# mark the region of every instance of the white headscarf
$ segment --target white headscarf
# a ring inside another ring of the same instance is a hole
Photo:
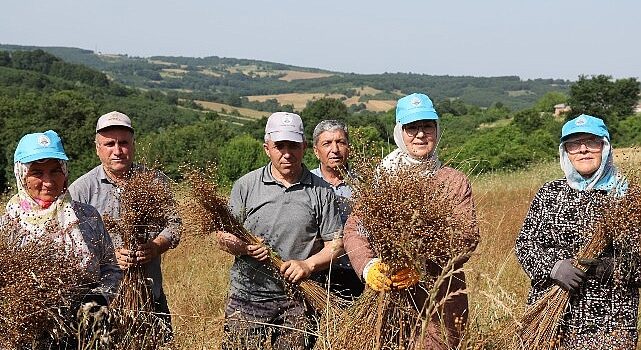
[[[385,157],[382,161],[382,166],[389,171],[393,171],[402,166],[413,165],[421,165],[430,164],[430,172],[435,172],[441,167],[441,163],[438,157],[436,147],[434,149],[426,158],[416,158],[411,155],[403,139],[403,131],[402,124],[396,123],[394,130],[394,140],[398,148]],[[435,120],[436,124],[436,145],[440,140],[440,128],[438,120]]]
[[[44,237],[48,237],[57,243],[65,245],[66,253],[74,253],[81,257],[83,267],[87,267],[91,259],[91,255],[79,227],[79,222],[72,205],[71,197],[66,190],[52,203],[45,208],[28,194],[26,187],[26,181],[28,170],[32,163],[14,162],[14,171],[18,192],[9,201],[6,206],[6,212],[9,218],[16,220],[24,232],[21,238],[20,246],[30,242],[36,242]],[[65,161],[59,160],[66,178],[69,177]]]

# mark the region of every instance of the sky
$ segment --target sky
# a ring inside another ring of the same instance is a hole
[[[607,74],[616,78],[641,77],[641,2],[634,0],[429,0],[363,1],[333,0],[315,1],[293,0],[276,1],[158,0],[17,0],[4,2],[0,11],[0,44],[77,47],[101,52],[143,57],[162,55],[201,57],[213,56],[255,59],[342,72],[364,73],[407,72],[435,75],[499,76],[516,75],[524,79],[545,78],[576,80],[579,75]]]

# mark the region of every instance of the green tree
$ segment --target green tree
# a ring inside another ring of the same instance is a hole
[[[571,86],[569,102],[573,112],[573,116],[582,113],[601,117],[607,122],[612,121],[616,122],[617,117],[623,118],[633,114],[634,108],[638,101],[640,91],[639,82],[634,78],[613,80],[611,76],[603,75],[593,76],[589,78],[582,75],[576,83]]]
[[[217,161],[220,178],[224,185],[230,185],[239,178],[245,174],[266,164],[269,160],[263,149],[262,142],[251,137],[250,135],[245,134],[236,136],[222,146],[219,151]]]
[[[345,121],[349,115],[347,106],[340,100],[332,98],[322,98],[317,100],[308,102],[306,106],[301,113],[301,115],[305,128],[305,134],[308,140],[311,140],[312,134],[315,127],[320,121],[328,119],[333,119]]]
[[[548,92],[542,97],[537,101],[534,107],[534,110],[542,112],[550,112],[548,113],[554,112],[554,105],[565,103],[564,104],[568,103],[568,96],[561,92]]]

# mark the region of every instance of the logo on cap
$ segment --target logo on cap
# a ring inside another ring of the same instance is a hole
[[[415,97],[409,102],[415,107],[419,107],[417,106],[421,105],[421,100],[419,98]]]
[[[40,135],[37,140],[38,144],[42,147],[46,147],[50,145],[51,144],[51,140],[46,136],[44,135]]]
[[[579,116],[575,122],[576,127],[577,126],[581,126],[586,124],[587,123],[587,119],[585,117],[581,116],[580,117]]]
[[[288,125],[292,124],[293,120],[291,116],[287,115],[285,115],[282,120],[282,123],[286,125]]]

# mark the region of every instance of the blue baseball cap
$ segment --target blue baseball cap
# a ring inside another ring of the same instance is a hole
[[[51,130],[49,130],[42,133],[33,133],[24,135],[20,140],[14,154],[14,162],[28,163],[39,160],[53,158],[67,161],[69,159],[66,155],[60,138],[56,132]]]
[[[602,119],[588,115],[583,114],[573,119],[566,122],[562,128],[561,137],[561,142],[571,135],[579,133],[586,133],[594,135],[601,137],[606,137],[609,141],[610,136],[607,128],[605,124]]]
[[[413,93],[398,100],[396,108],[396,122],[405,125],[420,120],[438,120],[438,116],[431,100],[427,95],[418,93]]]

